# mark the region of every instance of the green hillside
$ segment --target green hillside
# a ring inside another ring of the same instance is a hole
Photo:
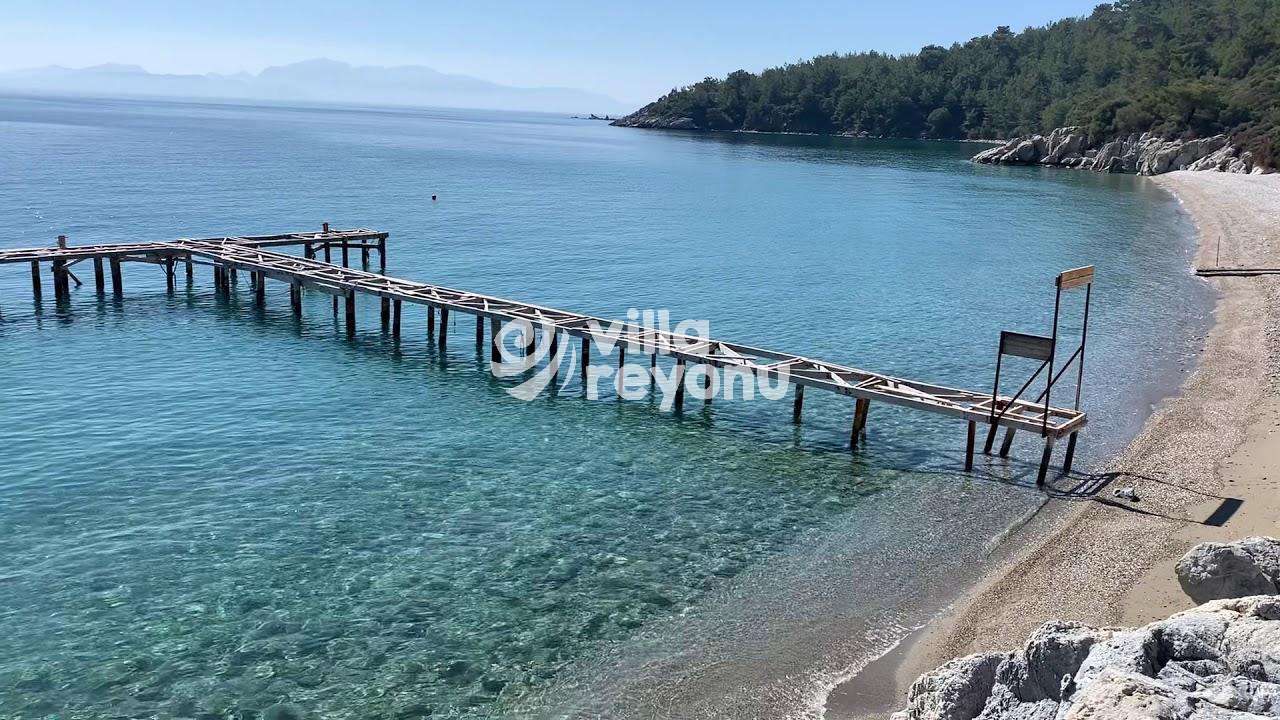
[[[1225,132],[1266,165],[1276,165],[1280,150],[1280,0],[1125,0],[1098,6],[1093,14],[1015,33],[1006,27],[948,48],[929,46],[914,55],[893,56],[872,52],[826,55],[754,74],[742,70],[673,91],[618,124],[704,129],[867,134],[872,136],[989,139],[1043,132],[1065,125],[1083,125],[1093,137],[1110,137],[1152,131],[1169,136],[1201,137]]]

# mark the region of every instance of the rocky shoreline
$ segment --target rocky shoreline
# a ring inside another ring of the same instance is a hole
[[[1048,135],[1028,135],[1005,141],[991,141],[998,145],[976,155],[971,159],[979,164],[1045,166],[1093,170],[1099,172],[1157,175],[1182,170],[1223,172],[1237,174],[1270,174],[1272,169],[1256,162],[1252,152],[1240,150],[1224,135],[1195,139],[1171,139],[1148,133],[1116,139],[1091,138],[1082,127],[1071,126],[1055,129]],[[613,126],[646,129],[709,131],[718,129],[700,126],[692,117],[664,115],[647,106],[634,113],[612,121]],[[863,138],[874,138],[867,133],[844,132],[840,136]]]
[[[1055,130],[1047,136],[1035,135],[1016,138],[998,147],[987,150],[973,157],[974,162],[985,164],[1051,166],[1092,170],[1102,172],[1156,175],[1180,170],[1225,172],[1239,174],[1267,174],[1270,169],[1256,163],[1251,152],[1238,150],[1225,135],[1189,140],[1162,138],[1151,133],[1104,141],[1091,138],[1080,127],[1063,127]]]
[[[910,688],[907,708],[893,716],[893,720],[1038,720],[1100,718],[1126,718],[1134,720],[1222,720],[1280,716],[1280,596],[1275,595],[1280,566],[1280,542],[1270,538],[1251,538],[1235,543],[1206,543],[1193,549],[1177,565],[1177,575],[1185,590],[1203,605],[1137,629],[1094,628],[1075,622],[1049,621],[1033,633],[1021,651],[977,654],[954,660],[920,677]]]

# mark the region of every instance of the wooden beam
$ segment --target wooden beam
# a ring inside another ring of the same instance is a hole
[[[1068,442],[1062,470],[1068,475],[1071,471],[1076,447],[1078,432],[1073,432],[1068,437]]]
[[[971,471],[973,467],[976,432],[976,422],[971,420],[967,424],[967,441],[965,459],[965,471]]]
[[[346,293],[345,312],[345,317],[346,331],[349,336],[354,336],[356,329],[356,292],[353,288]]]
[[[999,451],[999,456],[1007,458],[1009,454],[1015,435],[1016,430],[1010,426],[1007,430]]]
[[[1038,472],[1037,479],[1037,487],[1044,486],[1046,480],[1048,468],[1051,460],[1055,438],[1051,435],[1045,437],[1045,443],[1041,461]]]

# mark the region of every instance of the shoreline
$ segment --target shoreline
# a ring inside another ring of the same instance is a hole
[[[823,709],[828,720],[878,719],[904,707],[907,688],[920,675],[957,656],[1020,648],[1028,634],[1048,619],[1066,619],[1093,625],[1141,625],[1195,605],[1181,593],[1172,569],[1175,560],[1195,543],[1274,531],[1280,484],[1280,449],[1272,448],[1280,419],[1280,402],[1272,386],[1278,372],[1274,339],[1267,330],[1280,315],[1280,279],[1273,277],[1209,279],[1219,294],[1197,366],[1178,392],[1158,406],[1129,445],[1095,474],[1051,480],[1045,510],[1002,540],[989,560],[983,577],[935,619],[830,691]],[[1280,258],[1280,242],[1273,242],[1269,222],[1280,210],[1280,177],[1235,175],[1183,171],[1151,179],[1175,197],[1196,226],[1196,265],[1212,264],[1220,242],[1223,264],[1273,264]],[[1111,497],[1113,488],[1134,486],[1142,501],[1128,504]],[[1222,523],[1205,524],[1210,517],[1235,509]]]

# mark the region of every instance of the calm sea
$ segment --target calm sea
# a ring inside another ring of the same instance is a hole
[[[852,402],[810,392],[801,426],[790,423],[791,401],[693,403],[677,418],[650,401],[589,400],[572,391],[523,403],[475,357],[468,317],[459,317],[445,354],[427,344],[423,309],[407,308],[400,344],[380,332],[375,303],[362,305],[358,336],[347,340],[323,296],[307,294],[303,321],[294,322],[283,285],[270,287],[266,311],[253,309],[245,277],[230,302],[215,298],[208,269],[169,296],[155,266],[126,264],[124,300],[95,297],[90,280],[65,307],[33,303],[27,266],[0,266],[0,713],[15,718],[787,717],[810,713],[830,681],[888,647],[973,577],[992,539],[1042,504],[1032,476],[1039,448],[1024,438],[1008,462],[982,460],[976,473],[962,474],[963,424],[873,404],[865,449],[847,451]],[[562,117],[441,110],[347,109],[24,98],[0,98],[0,247],[43,245],[66,233],[73,244],[364,226],[389,231],[389,273],[616,318],[633,309],[668,309],[673,318],[707,320],[716,336],[946,384],[989,387],[999,329],[1048,332],[1056,272],[1092,262],[1098,266],[1085,403],[1093,419],[1082,446],[1084,473],[1124,441],[1193,358],[1212,299],[1188,274],[1191,230],[1173,200],[1140,178],[970,165],[974,145],[752,135],[711,136],[631,130]],[[1078,295],[1072,295],[1065,334],[1078,333]]]

